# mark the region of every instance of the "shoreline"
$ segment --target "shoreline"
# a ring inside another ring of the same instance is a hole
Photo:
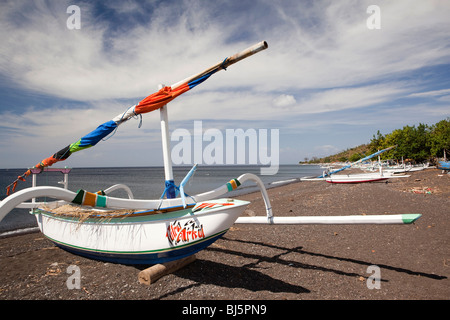
[[[0,238],[0,300],[144,300],[360,300],[447,300],[450,296],[450,242],[448,235],[450,224],[444,210],[450,207],[450,175],[441,175],[437,168],[411,173],[411,177],[387,182],[350,185],[335,185],[321,181],[295,182],[268,188],[275,216],[421,213],[422,217],[413,225],[302,225],[296,226],[235,224],[223,237],[206,249],[196,254],[197,260],[184,268],[160,279],[149,287],[138,283],[138,273],[148,266],[126,266],[92,260],[71,254],[55,246],[39,232]],[[251,215],[265,215],[264,205],[259,191],[235,197],[252,202],[244,214]],[[65,271],[72,265],[79,266],[81,274],[81,288],[70,290],[65,283],[70,275]],[[381,289],[368,289],[367,284],[371,274],[368,270],[370,266],[378,266],[381,273]]]

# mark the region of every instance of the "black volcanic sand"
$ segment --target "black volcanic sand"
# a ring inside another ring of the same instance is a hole
[[[450,236],[450,175],[434,169],[412,173],[410,178],[393,179],[388,182],[340,185],[323,182],[300,182],[269,189],[274,214],[279,216],[318,215],[389,214],[418,213],[424,215],[413,225],[271,225],[249,225],[235,224],[224,237],[196,255],[198,259],[184,268],[162,278],[149,286],[138,283],[139,272],[149,266],[128,266],[90,260],[61,250],[39,233],[35,233],[0,239],[0,300],[103,300],[120,299],[145,300],[293,300],[446,300],[450,298]],[[265,215],[263,202],[259,192],[239,197],[253,202],[245,213],[251,215]],[[67,270],[70,265],[79,266],[81,274],[81,288],[69,290],[66,283],[70,275]],[[379,288],[368,289],[368,284],[379,284]],[[371,281],[375,275],[381,276],[378,282]]]

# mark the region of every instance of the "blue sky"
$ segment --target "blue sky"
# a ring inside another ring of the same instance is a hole
[[[1,1],[0,6],[0,34],[2,45],[0,49],[0,168],[28,168],[83,136],[155,91],[159,82],[169,85],[198,72],[262,40],[268,41],[268,49],[217,74],[204,83],[169,104],[170,129],[184,128],[192,131],[194,120],[203,120],[203,129],[280,129],[280,164],[297,163],[307,157],[327,155],[368,142],[378,130],[385,134],[406,125],[433,124],[450,116],[450,42],[448,38],[450,6],[448,1],[377,1],[380,11],[380,29],[368,29],[366,21],[372,16],[366,10],[374,1],[264,1],[260,0],[244,1],[58,1]],[[97,166],[135,166],[162,165],[159,112],[144,115],[142,127],[132,120],[121,126],[114,136],[92,148],[74,154],[62,164],[72,167]],[[66,23],[70,15],[66,11],[69,4],[80,7],[81,29],[69,30]]]

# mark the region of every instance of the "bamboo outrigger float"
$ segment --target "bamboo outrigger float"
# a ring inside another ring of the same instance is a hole
[[[160,86],[160,90],[79,140],[44,160],[21,176],[12,185],[14,190],[18,181],[68,157],[72,153],[94,145],[124,122],[139,114],[160,109],[164,165],[166,182],[163,197],[153,200],[142,200],[134,199],[131,190],[125,185],[115,185],[99,193],[93,193],[82,190],[75,192],[68,190],[66,183],[64,188],[47,186],[34,186],[14,193],[0,202],[0,221],[14,208],[29,208],[36,217],[40,231],[58,246],[73,253],[100,260],[128,264],[151,264],[162,263],[187,257],[205,248],[225,234],[234,223],[260,224],[409,224],[418,219],[421,214],[399,215],[296,217],[275,217],[263,182],[255,175],[246,173],[214,190],[192,196],[185,195],[184,186],[196,168],[195,165],[178,187],[174,184],[169,148],[167,104],[171,100],[209,78],[214,73],[267,48],[267,43],[263,41],[213,66],[202,72],[168,87]],[[241,217],[249,202],[240,200],[220,197],[248,181],[256,183],[262,194],[266,210],[266,216]],[[129,198],[119,198],[110,196],[111,191],[124,188]],[[42,203],[28,200],[41,197],[52,198],[56,201]],[[77,216],[70,212],[77,211]]]

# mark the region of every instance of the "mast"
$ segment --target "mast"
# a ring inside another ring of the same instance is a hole
[[[164,165],[165,179],[165,189],[163,195],[165,195],[167,199],[172,199],[176,197],[176,193],[174,179],[173,175],[172,162],[170,152],[170,146],[169,127],[167,107],[167,104],[160,108],[161,136],[162,134],[162,148]],[[158,86],[158,90],[162,89],[165,85],[161,84]]]

